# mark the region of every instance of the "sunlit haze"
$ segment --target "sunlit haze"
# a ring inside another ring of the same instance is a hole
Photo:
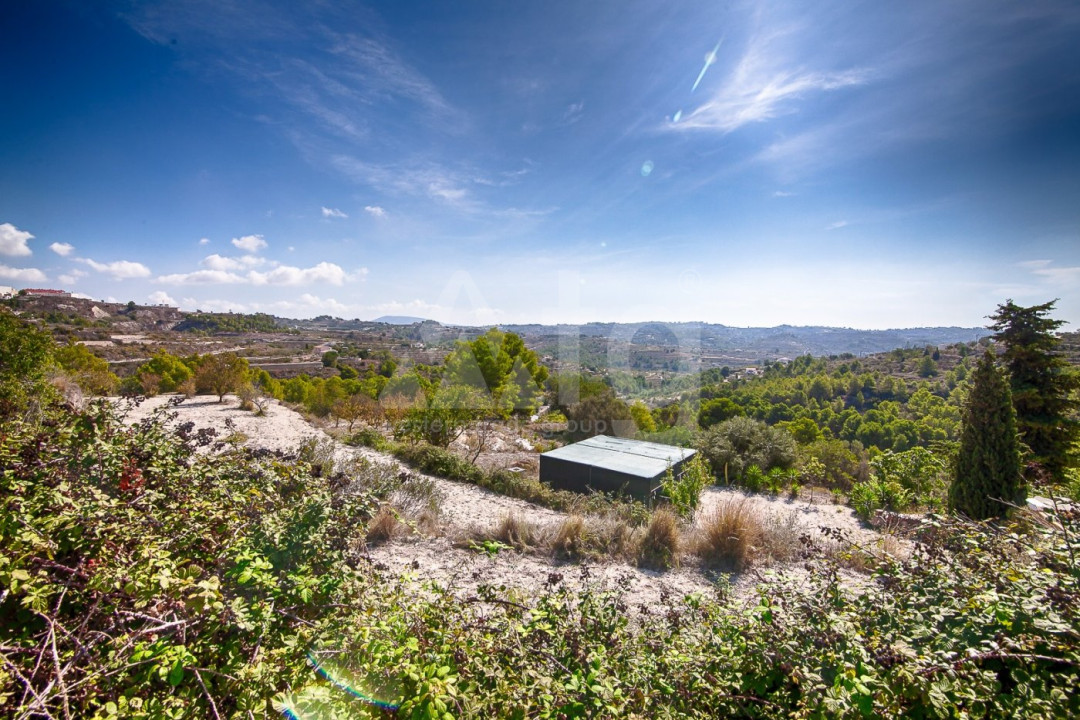
[[[364,319],[399,314],[465,324],[699,320],[738,326],[790,324],[882,328],[942,325],[981,326],[1006,297],[1027,305],[1060,298],[1054,316],[1080,327],[1080,5],[1075,0],[1019,2],[936,0],[898,3],[804,2],[261,2],[241,1],[84,2],[3,2],[0,77],[7,109],[0,116],[0,286],[60,288],[94,298],[307,317],[325,314]]]

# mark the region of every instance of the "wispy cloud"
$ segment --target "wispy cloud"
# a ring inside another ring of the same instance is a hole
[[[4,264],[0,264],[0,278],[22,282],[37,282],[46,281],[47,277],[41,270],[34,268],[16,268],[10,267]]]
[[[666,125],[672,129],[683,130],[699,129],[729,133],[749,124],[758,123],[798,111],[798,101],[812,95],[865,84],[873,74],[865,69],[854,68],[841,70],[809,70],[796,60],[788,58],[782,44],[790,32],[759,33],[751,39],[745,51],[716,93],[706,102],[681,118],[679,123]]]
[[[348,215],[339,209],[324,207],[321,207],[322,216],[325,218],[340,219],[344,219],[348,218]]]
[[[366,162],[347,155],[338,155],[331,159],[335,167],[355,180],[371,186],[382,192],[425,197],[467,211],[479,210],[481,206],[470,194],[469,186],[474,184],[475,173],[457,172],[431,162],[404,163],[380,165]]]
[[[2,223],[0,226],[0,254],[15,257],[22,257],[32,255],[32,251],[26,243],[35,237],[33,234],[22,230],[10,223]]]
[[[1023,267],[1046,282],[1052,285],[1066,287],[1071,289],[1080,286],[1080,266],[1056,267],[1051,260],[1033,260],[1018,263]]]
[[[210,239],[206,237],[202,237],[197,243],[201,246],[206,245],[210,243]]]
[[[118,280],[142,278],[151,276],[151,272],[149,268],[141,263],[132,261],[124,260],[103,263],[87,258],[77,258],[77,261],[85,264],[100,273],[108,275]]]
[[[825,230],[830,230],[828,231],[839,229],[848,226],[848,221],[844,220],[841,220],[831,223],[825,227]]]
[[[373,206],[369,205],[364,207],[364,211],[376,218],[384,218],[387,214],[386,210],[380,206]]]
[[[73,245],[66,243],[54,242],[49,247],[53,252],[63,257],[69,256],[75,249]]]
[[[569,105],[565,110],[562,117],[562,125],[571,125],[579,121],[583,114],[585,106],[585,101],[583,100]]]
[[[255,234],[238,238],[234,238],[230,241],[234,246],[249,253],[255,253],[267,247],[267,243],[262,235]]]

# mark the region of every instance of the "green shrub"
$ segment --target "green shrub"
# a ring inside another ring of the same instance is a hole
[[[675,478],[669,466],[662,484],[662,493],[678,514],[683,517],[688,517],[692,516],[700,501],[701,494],[706,486],[712,484],[714,479],[709,471],[707,463],[699,452],[685,464],[679,477]]]
[[[875,478],[855,484],[850,493],[849,500],[858,517],[866,521],[872,520],[875,510],[882,509],[898,512],[908,509],[912,501],[912,493],[901,486],[898,482]]]
[[[363,428],[344,440],[348,445],[368,447],[379,451],[388,452],[393,449],[393,444],[388,440],[378,431],[372,428]]]

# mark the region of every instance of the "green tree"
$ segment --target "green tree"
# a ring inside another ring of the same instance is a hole
[[[972,386],[965,408],[959,449],[954,476],[949,491],[949,507],[974,519],[984,519],[1003,515],[1009,509],[1005,503],[1021,504],[1027,494],[1022,478],[1021,454],[1015,412],[1008,381],[996,366],[993,351],[987,351],[972,374]]]
[[[526,348],[522,339],[514,333],[504,333],[494,328],[471,342],[459,342],[454,351],[445,360],[446,376],[453,384],[467,385],[488,392],[495,406],[505,413],[514,411],[532,413],[538,407],[548,375],[548,369],[539,363],[539,358],[535,352]]]
[[[1008,369],[1016,420],[1021,438],[1030,451],[1032,459],[1040,463],[1058,480],[1063,479],[1065,470],[1074,458],[1074,445],[1080,438],[1080,420],[1075,416],[1080,404],[1075,394],[1080,387],[1080,377],[1059,353],[1060,340],[1054,333],[1065,322],[1048,318],[1057,300],[1030,307],[1017,306],[1011,299],[998,307],[990,328],[996,331],[995,339],[1004,345],[1003,359]]]
[[[631,415],[639,432],[644,433],[651,433],[656,432],[657,428],[655,421],[647,405],[641,401],[637,401],[630,406]]]
[[[151,359],[137,368],[135,375],[141,381],[150,376],[157,376],[157,392],[175,392],[183,382],[193,376],[192,369],[179,358],[160,349],[154,353]]]
[[[0,418],[10,417],[25,410],[31,398],[46,392],[49,386],[45,380],[45,374],[53,360],[54,341],[50,335],[25,322],[4,309],[0,308]]]
[[[575,441],[602,434],[623,437],[633,437],[636,427],[630,407],[615,395],[614,390],[608,389],[604,393],[590,396],[581,401],[570,406],[566,411],[569,435]]]
[[[699,448],[712,466],[716,476],[730,483],[739,483],[751,465],[763,472],[767,472],[775,468],[786,470],[794,465],[797,455],[795,439],[783,428],[769,426],[761,421],[745,417],[734,417],[703,432],[699,442]]]
[[[199,365],[196,377],[196,385],[200,391],[213,393],[219,396],[219,402],[223,402],[225,394],[237,390],[248,377],[249,369],[247,361],[233,353],[222,353],[205,356]]]
[[[703,428],[707,428],[731,418],[744,415],[744,411],[738,404],[728,397],[719,397],[705,400],[701,405],[698,415],[698,424]]]
[[[109,395],[115,391],[119,383],[117,376],[111,372],[108,362],[96,356],[84,345],[69,339],[68,344],[57,348],[54,354],[58,364],[73,377],[83,391],[97,395]]]

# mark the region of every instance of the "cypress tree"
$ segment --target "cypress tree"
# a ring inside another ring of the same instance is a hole
[[[1062,479],[1064,469],[1071,464],[1074,442],[1080,439],[1080,423],[1075,414],[1080,405],[1074,393],[1080,386],[1080,377],[1059,353],[1060,340],[1055,333],[1065,322],[1047,317],[1056,301],[1030,307],[1020,307],[1008,299],[991,318],[995,322],[989,327],[996,331],[995,339],[1004,345],[1003,359],[1008,369],[1014,407],[1021,439],[1030,451],[1031,459],[1041,464],[1058,480]]]
[[[1023,482],[1020,445],[1010,387],[1003,373],[995,367],[995,355],[989,350],[979,362],[972,376],[972,387],[965,406],[959,451],[953,480],[949,490],[949,509],[979,520],[1003,515],[1009,507],[1002,502],[1022,504],[1026,497],[1026,488]]]

